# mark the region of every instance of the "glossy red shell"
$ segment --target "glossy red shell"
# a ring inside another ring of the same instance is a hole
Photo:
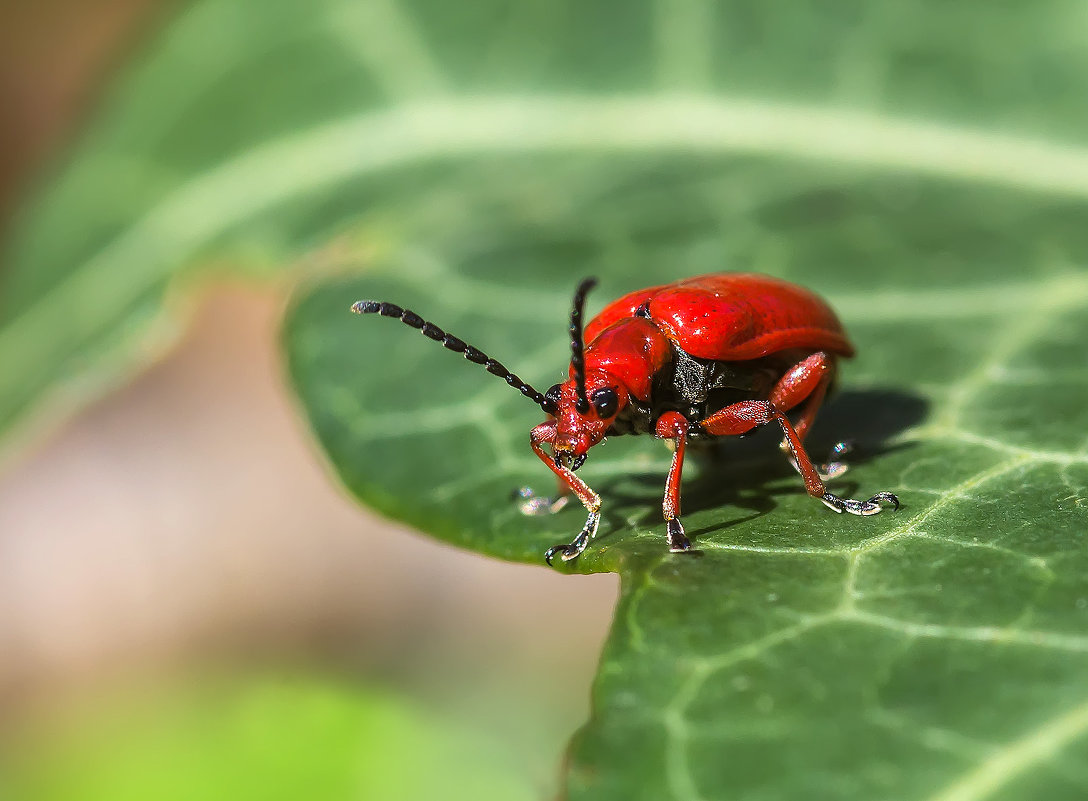
[[[666,338],[692,356],[715,361],[738,361],[754,359],[788,349],[822,350],[843,356],[852,356],[854,351],[836,315],[822,299],[806,289],[782,280],[756,274],[724,273],[700,276],[631,293],[611,303],[586,327],[587,357],[599,347],[597,339],[604,330],[622,320],[632,318],[639,307],[648,301],[650,318]]]
[[[649,397],[655,375],[671,358],[670,348],[660,329],[648,320],[636,317],[628,317],[617,321],[599,333],[586,350],[586,371],[601,370],[623,381],[627,390],[636,397],[645,399]],[[572,367],[570,378],[574,378]]]

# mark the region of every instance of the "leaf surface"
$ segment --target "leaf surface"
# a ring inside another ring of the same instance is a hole
[[[1083,369],[1063,367],[1084,334],[1088,281],[1072,272],[1029,282],[932,284],[911,290],[857,289],[855,272],[824,270],[819,277],[842,290],[830,293],[861,351],[813,435],[815,453],[841,435],[859,436],[860,456],[835,489],[862,497],[884,489],[898,493],[905,508],[873,518],[837,517],[805,494],[769,436],[731,443],[687,470],[684,522],[697,541],[698,556],[667,553],[659,501],[670,455],[650,438],[613,439],[595,449],[580,473],[606,499],[601,534],[569,570],[621,572],[623,593],[594,690],[594,717],[571,746],[570,797],[714,798],[740,792],[768,798],[1077,798],[1087,777],[1077,767],[1088,727],[1086,558],[1083,541],[1088,454],[1083,433]],[[488,274],[484,255],[420,282],[384,273],[316,288],[293,310],[286,329],[291,368],[315,429],[349,490],[382,511],[459,545],[509,559],[539,561],[545,547],[571,539],[583,521],[579,508],[548,517],[523,518],[509,496],[519,485],[550,489],[550,475],[526,446],[534,408],[505,386],[393,321],[350,316],[343,301],[365,296],[393,299],[430,316],[472,343],[496,342],[520,374],[544,387],[564,370],[563,299],[547,300],[552,323],[526,306],[515,277],[522,257],[510,248]],[[649,245],[641,249],[643,284],[665,279]],[[609,274],[603,294],[628,290]],[[586,270],[607,275],[607,257]]]

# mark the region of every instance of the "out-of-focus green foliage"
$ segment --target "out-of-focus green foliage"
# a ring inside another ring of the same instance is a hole
[[[769,438],[741,444],[687,477],[685,520],[703,552],[700,559],[665,554],[656,507],[668,457],[654,441],[611,442],[594,452],[583,472],[606,498],[601,537],[571,569],[620,571],[624,592],[594,691],[594,716],[571,747],[570,798],[1083,799],[1085,733],[1088,729],[1088,570],[1084,545],[1088,468],[1086,381],[1088,209],[1088,49],[1083,5],[1069,0],[1016,5],[916,3],[529,2],[204,0],[179,17],[117,91],[73,160],[27,212],[12,251],[0,319],[0,425],[8,426],[48,391],[137,362],[166,290],[186,271],[294,266],[319,275],[293,308],[285,335],[292,376],[313,426],[343,481],[360,498],[443,539],[490,554],[528,562],[581,526],[576,509],[549,519],[522,519],[507,499],[514,486],[552,483],[525,444],[535,410],[504,386],[394,323],[349,316],[351,300],[376,295],[414,307],[545,388],[565,371],[564,315],[575,278],[593,272],[604,279],[596,302],[642,285],[720,269],[761,270],[805,283],[831,298],[860,348],[815,444],[854,435],[868,452],[843,483],[845,493],[898,492],[906,508],[869,520],[838,518],[804,495]]]
[[[1024,185],[1041,190],[1043,225],[1082,230],[1077,203],[1088,180],[1080,146],[1088,136],[1088,108],[1083,102],[1088,51],[1081,38],[1084,8],[1073,0],[978,8],[938,2],[801,2],[786,7],[692,0],[561,0],[448,2],[444,0],[202,0],[188,4],[147,47],[109,93],[83,139],[17,219],[5,257],[0,312],[0,430],[26,415],[43,394],[62,407],[148,359],[173,328],[162,312],[163,295],[181,272],[262,271],[282,267],[350,225],[364,232],[365,251],[398,250],[443,230],[511,240],[523,232],[489,227],[493,201],[518,201],[535,227],[596,201],[616,204],[639,174],[675,204],[730,210],[729,254],[750,257],[761,221],[743,212],[770,197],[828,188],[813,164],[847,161],[903,177],[887,200],[910,197],[919,174],[982,185]],[[743,170],[742,154],[779,164],[779,177],[754,173],[760,195],[744,178],[716,184],[709,196],[686,179],[700,175],[707,160],[724,158]],[[869,220],[849,251],[818,255],[814,262],[873,259],[868,269],[884,274],[881,246],[908,250],[915,241],[887,242],[878,221]],[[1016,266],[1045,244],[1040,236],[1022,236],[986,255]],[[934,247],[964,243],[942,226],[915,234]],[[1016,223],[984,199],[996,231]],[[790,255],[780,250],[764,254],[764,268]],[[912,269],[943,272],[918,260]],[[551,271],[538,275],[554,290]],[[825,205],[814,223],[835,212]]]
[[[4,797],[13,801],[192,801],[277,801],[367,799],[410,801],[425,799],[527,801],[538,796],[533,787],[511,767],[504,745],[478,732],[464,731],[389,694],[369,692],[337,682],[308,678],[285,680],[235,678],[189,685],[171,684],[105,698],[38,725],[38,731],[6,755],[3,781]]]

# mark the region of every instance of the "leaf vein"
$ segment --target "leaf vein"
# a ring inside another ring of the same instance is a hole
[[[724,153],[752,153],[823,162],[829,160],[867,167],[1021,187],[1047,193],[1088,198],[1088,150],[1080,147],[838,109],[698,95],[663,95],[584,98],[566,96],[454,98],[407,104],[388,111],[366,112],[267,142],[191,178],[81,264],[0,332],[0,363],[7,365],[0,382],[17,381],[31,368],[28,359],[52,359],[55,354],[21,348],[23,341],[62,344],[49,335],[54,322],[93,299],[101,314],[74,318],[65,341],[90,336],[97,318],[119,314],[209,242],[277,204],[318,191],[336,182],[422,160],[492,152],[525,153],[577,150],[644,152],[664,149]]]
[[[932,796],[928,801],[979,801],[993,795],[1029,769],[1049,759],[1053,759],[1061,748],[1088,732],[1088,700],[1059,716],[1030,732],[1022,738],[995,751],[991,756],[950,786]]]

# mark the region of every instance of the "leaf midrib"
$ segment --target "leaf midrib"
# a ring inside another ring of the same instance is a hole
[[[200,246],[276,204],[348,178],[426,159],[493,152],[524,153],[559,151],[642,151],[745,152],[811,161],[833,161],[874,168],[1010,186],[1052,194],[1088,197],[1088,148],[853,111],[716,96],[670,95],[631,95],[609,99],[561,95],[530,97],[500,96],[432,100],[328,122],[298,134],[280,138],[220,164],[186,182],[42,296],[0,331],[0,362],[7,366],[0,380],[0,395],[11,391],[4,381],[18,381],[29,361],[43,358],[22,346],[27,341],[48,342],[58,316],[72,318],[66,310],[91,307],[114,315],[165,278],[173,267],[191,257]],[[95,319],[78,318],[68,336],[75,337],[92,332]]]

